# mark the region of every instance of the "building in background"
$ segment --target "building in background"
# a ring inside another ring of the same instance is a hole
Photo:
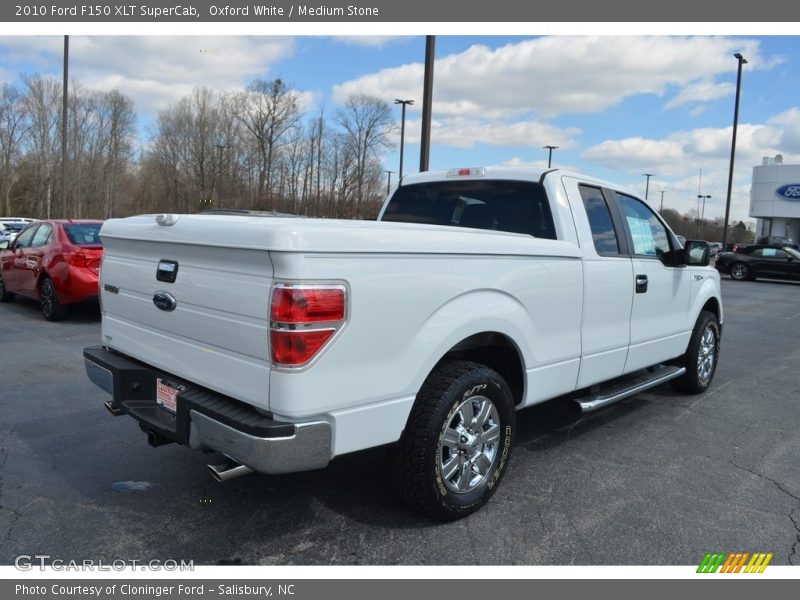
[[[795,241],[800,240],[800,165],[783,164],[781,154],[774,157],[764,157],[762,164],[753,168],[749,215],[756,218],[756,239],[763,236],[777,236],[790,238]]]

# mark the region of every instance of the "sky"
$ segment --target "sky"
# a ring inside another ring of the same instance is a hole
[[[797,75],[800,64],[800,37],[728,35],[568,36],[478,36],[440,35],[436,37],[430,169],[496,165],[547,167],[547,145],[554,145],[553,166],[613,181],[645,195],[646,173],[650,173],[649,203],[659,209],[663,192],[664,207],[686,212],[697,209],[697,194],[711,195],[704,208],[707,219],[724,215],[730,152],[738,51],[748,59],[743,71],[731,219],[747,221],[752,167],[780,153],[786,163],[800,164],[800,96]],[[405,174],[418,171],[425,38],[419,35],[395,36],[201,36],[71,35],[70,40],[70,76],[86,88],[117,89],[135,100],[141,140],[147,140],[156,114],[200,85],[223,91],[241,89],[253,78],[281,78],[299,90],[304,108],[315,114],[322,106],[329,115],[353,92],[371,94],[392,102],[395,98],[415,100],[406,115]],[[30,73],[49,73],[61,77],[63,40],[62,36],[4,35],[0,37],[0,82],[13,82]],[[385,155],[384,169],[397,171],[399,155],[396,150]],[[392,105],[399,125],[401,110]],[[394,140],[399,148],[399,130]]]

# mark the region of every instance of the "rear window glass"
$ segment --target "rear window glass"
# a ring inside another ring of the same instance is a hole
[[[542,186],[533,182],[498,180],[470,180],[466,181],[445,181],[405,185],[399,188],[392,197],[383,216],[384,221],[416,223],[466,227],[526,234],[541,238],[557,239],[547,198]]]
[[[99,234],[102,223],[91,223],[89,224],[65,224],[63,228],[70,242],[77,245],[101,245],[101,240]]]

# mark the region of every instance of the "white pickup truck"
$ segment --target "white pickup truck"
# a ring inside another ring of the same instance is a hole
[[[101,232],[105,250],[101,273],[102,345],[83,351],[88,377],[113,397],[106,405],[111,414],[135,417],[153,446],[174,442],[223,454],[226,462],[208,466],[219,481],[255,470],[273,474],[322,468],[336,456],[384,444],[399,496],[415,508],[437,519],[458,519],[478,509],[497,488],[512,452],[516,410],[565,395],[587,412],[671,380],[679,390],[698,394],[710,385],[717,365],[723,316],[718,272],[709,266],[708,244],[691,240],[683,248],[658,214],[633,194],[610,183],[566,172],[502,168],[472,168],[410,175],[386,201],[377,222],[208,215],[147,215],[107,221]]]

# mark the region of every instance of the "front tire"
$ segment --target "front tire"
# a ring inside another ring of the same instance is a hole
[[[686,353],[679,364],[686,368],[686,374],[672,381],[673,388],[684,393],[695,394],[703,393],[710,385],[716,372],[719,354],[721,332],[719,322],[715,314],[708,311],[702,311],[697,319]]]
[[[15,294],[6,290],[3,279],[1,271],[0,273],[0,302],[11,302],[15,298]]]
[[[480,364],[463,361],[448,361],[439,365],[428,377],[419,393],[400,441],[389,450],[388,462],[393,484],[402,500],[416,510],[438,520],[450,521],[462,518],[474,512],[486,503],[497,488],[511,455],[515,415],[512,395],[506,382],[498,373]]]
[[[730,275],[732,279],[739,281],[744,281],[750,279],[750,269],[746,264],[739,262],[732,264],[730,271]]]
[[[58,321],[64,318],[66,311],[65,307],[60,303],[53,283],[50,278],[45,276],[40,283],[40,304],[42,313],[45,319],[49,321]]]

